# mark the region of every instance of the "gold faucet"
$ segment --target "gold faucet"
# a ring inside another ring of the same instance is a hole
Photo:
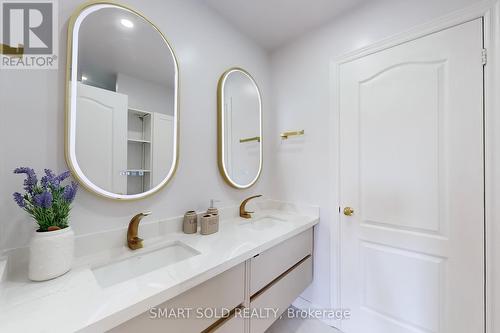
[[[127,242],[128,246],[131,250],[135,250],[139,249],[143,247],[143,239],[139,238],[138,235],[138,228],[139,224],[143,217],[147,216],[151,214],[151,212],[144,212],[136,215],[132,218],[129,224],[127,234]]]
[[[245,207],[248,201],[255,198],[261,197],[263,195],[254,195],[256,196],[252,196],[244,200],[243,201],[240,206],[240,217],[248,219],[252,217],[251,214],[255,212],[252,212],[246,211],[246,209]]]

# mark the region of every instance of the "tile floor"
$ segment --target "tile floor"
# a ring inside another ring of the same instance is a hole
[[[285,316],[275,322],[265,333],[343,333],[338,330],[327,325],[319,320],[315,319],[310,319],[288,318]]]

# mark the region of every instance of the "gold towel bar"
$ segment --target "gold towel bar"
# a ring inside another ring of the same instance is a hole
[[[280,136],[283,140],[287,139],[291,136],[300,136],[305,134],[305,132],[304,130],[300,130],[298,131],[290,131],[281,133]]]
[[[260,136],[257,136],[255,137],[240,139],[239,142],[242,143],[254,141],[260,142],[261,140]]]

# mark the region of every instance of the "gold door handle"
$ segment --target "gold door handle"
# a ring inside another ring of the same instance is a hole
[[[343,211],[344,215],[348,216],[352,216],[354,213],[354,209],[350,207],[345,207]]]

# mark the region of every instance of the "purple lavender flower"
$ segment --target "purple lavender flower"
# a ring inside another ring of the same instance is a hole
[[[36,231],[44,232],[51,231],[51,227],[56,226],[62,229],[67,228],[69,215],[71,209],[70,205],[74,201],[78,187],[77,183],[73,182],[66,186],[61,183],[71,176],[69,170],[58,175],[49,169],[45,169],[44,174],[39,183],[35,171],[27,167],[21,167],[14,170],[14,174],[25,174],[24,185],[25,193],[13,193],[13,198],[17,205],[27,212],[38,224],[40,228]]]
[[[72,182],[71,184],[66,186],[64,189],[62,196],[65,201],[69,203],[71,203],[74,199],[76,195],[78,187],[78,185],[76,182]]]
[[[70,172],[66,171],[57,176],[55,174],[52,170],[48,169],[45,169],[45,176],[41,178],[41,183],[44,189],[47,189],[48,187],[59,188],[60,184],[67,178],[70,176]]]
[[[27,205],[26,204],[24,197],[20,194],[22,193],[15,192],[13,195],[15,201],[18,205],[19,207],[23,208]]]
[[[41,179],[41,183],[43,188],[46,189],[50,186],[54,186],[55,184],[56,175],[54,174],[52,170],[48,169],[45,169],[45,177],[44,175]]]
[[[42,208],[49,208],[53,205],[52,204],[53,197],[51,193],[47,191],[45,191],[40,194],[36,194],[33,199],[35,205]]]
[[[16,174],[27,174],[26,178],[24,182],[24,188],[28,193],[32,194],[34,189],[36,186],[38,181],[37,178],[35,171],[31,168],[25,167],[19,167],[14,170],[15,175]]]
[[[56,177],[56,180],[60,183],[62,182],[70,176],[70,171],[66,171],[62,173]]]

